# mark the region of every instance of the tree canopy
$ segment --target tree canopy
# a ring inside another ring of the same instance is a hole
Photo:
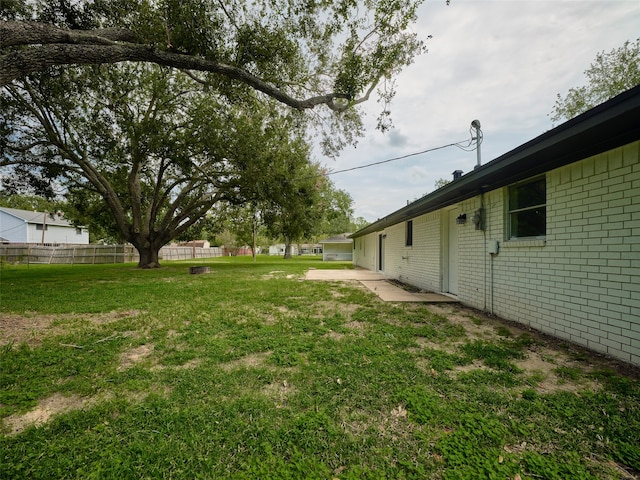
[[[640,84],[640,38],[633,42],[627,41],[620,47],[608,53],[602,52],[597,54],[595,60],[584,73],[588,81],[587,85],[571,88],[563,98],[559,93],[550,118],[554,121],[568,120],[610,99],[619,94]]]
[[[157,252],[164,243],[187,232],[219,201],[240,205],[258,198],[268,198],[280,221],[285,213],[298,211],[295,202],[310,203],[317,188],[289,178],[291,161],[311,168],[306,135],[310,124],[322,127],[324,152],[333,155],[363,132],[357,106],[377,90],[384,106],[378,127],[385,129],[388,117],[386,105],[393,95],[393,77],[424,50],[424,44],[411,29],[420,0],[402,2],[383,0],[304,2],[273,0],[214,2],[203,0],[14,0],[0,3],[0,110],[0,167],[8,166],[32,179],[57,179],[79,217],[95,219],[107,232],[133,244],[141,254],[140,266],[157,266]],[[309,230],[302,225],[311,219],[298,217],[294,229]]]
[[[365,101],[376,87],[382,86],[424,50],[424,44],[410,28],[421,0],[399,2],[386,0],[299,2],[288,0],[270,0],[213,2],[205,0],[92,0],[25,1],[4,2],[0,17],[0,85],[56,65],[104,64],[128,61],[153,63],[187,71],[205,85],[235,93],[246,88],[261,92],[294,109],[304,110],[323,105],[334,111],[344,112],[355,104]],[[392,90],[388,88],[382,95],[386,99]]]
[[[0,102],[3,113],[0,127],[5,133],[0,144],[1,165],[25,165],[45,178],[55,177],[64,188],[71,205],[82,218],[92,217],[109,232],[134,245],[140,253],[140,266],[158,266],[157,253],[162,246],[194,225],[218,202],[243,203],[263,194],[263,183],[269,178],[266,166],[276,163],[274,159],[306,146],[295,116],[277,116],[269,106],[246,98],[242,104],[231,105],[226,99],[202,90],[198,84],[178,71],[156,66],[128,64],[103,68],[70,68],[51,74],[34,75],[4,87]]]

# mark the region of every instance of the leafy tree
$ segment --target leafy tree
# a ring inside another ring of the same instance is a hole
[[[176,240],[188,242],[196,240],[206,240],[211,242],[215,241],[217,235],[219,235],[226,227],[224,219],[219,213],[224,209],[224,204],[218,204],[220,205],[215,205],[200,220],[177,237]]]
[[[587,85],[569,89],[568,93],[564,98],[559,94],[550,116],[554,122],[570,119],[606,101],[623,92],[640,84],[640,38],[633,42],[627,41],[620,47],[608,53],[602,52],[598,53],[595,60],[585,72],[588,81]]]
[[[349,193],[343,190],[335,188],[332,182],[327,179],[324,182],[321,194],[322,200],[322,223],[320,227],[320,234],[328,236],[348,232],[350,232],[352,228],[351,220],[353,216],[353,200]]]
[[[363,217],[356,217],[356,218],[352,220],[351,224],[352,226],[350,229],[353,233],[367,226],[370,223]]]
[[[234,234],[239,246],[251,246],[252,252],[252,256],[255,262],[259,242],[264,239],[264,227],[257,201],[253,201],[245,204],[233,207],[227,210],[226,217],[226,224],[230,232]]]
[[[322,217],[322,211],[320,207],[320,194],[326,179],[322,174],[320,166],[309,161],[309,146],[302,142],[295,142],[287,151],[282,151],[282,155],[272,158],[269,177],[273,179],[263,186],[264,190],[263,200],[261,204],[263,221],[271,238],[283,238],[285,245],[285,251],[284,258],[291,258],[291,245],[302,239],[311,237],[317,230]]]
[[[288,169],[280,172],[281,178],[289,177],[275,188],[264,186],[265,196],[248,204],[228,208],[225,214],[227,228],[236,235],[238,242],[244,245],[252,245],[255,253],[257,243],[264,243],[264,235],[270,232],[271,240],[283,240],[290,245],[295,242],[316,240],[317,238],[356,230],[367,224],[366,220],[361,218],[353,220],[353,200],[347,192],[335,188],[332,182],[325,177],[320,167],[304,161],[298,163],[291,161],[280,163]],[[273,162],[267,167],[273,171],[278,167],[278,162]],[[292,194],[297,188],[299,193]],[[304,153],[299,157],[304,159]]]
[[[52,78],[47,75],[21,80],[5,87],[0,102],[4,114],[0,128],[12,134],[4,136],[1,148],[4,164],[16,163],[56,171],[67,190],[70,202],[80,218],[91,219],[104,228],[107,237],[118,237],[134,245],[140,254],[140,267],[158,267],[158,250],[170,240],[179,236],[202,219],[212,206],[221,201],[241,202],[258,193],[254,187],[259,173],[253,165],[266,164],[270,148],[282,150],[287,144],[269,134],[264,125],[280,122],[280,117],[265,118],[274,111],[251,102],[250,96],[246,97],[242,108],[230,105],[226,99],[203,91],[197,83],[177,71],[155,66],[128,64],[95,68],[67,68]],[[255,115],[249,117],[243,112],[252,107]],[[262,110],[264,115],[259,119],[256,112]]]
[[[289,121],[305,126],[310,119],[325,126],[324,151],[333,154],[362,131],[359,113],[353,107],[366,100],[378,86],[384,103],[392,97],[392,77],[424,50],[424,44],[410,30],[418,3],[367,0],[365,4],[338,2],[310,2],[299,4],[285,0],[259,0],[248,5],[243,2],[98,0],[56,1],[3,2],[0,11],[0,85],[4,85],[1,101],[3,116],[0,123],[0,166],[20,164],[35,172],[44,172],[47,178],[61,178],[79,216],[100,218],[100,199],[106,203],[113,220],[99,219],[106,233],[117,234],[140,250],[140,267],[158,266],[157,253],[161,245],[192,228],[214,203],[225,200],[237,204],[262,194],[254,188],[257,173],[251,165],[266,149],[265,117],[252,121],[257,100],[267,105],[272,118],[281,118],[269,99],[294,109]],[[303,114],[321,105],[340,115]],[[385,129],[388,114],[384,111],[379,125]]]
[[[8,170],[2,178],[1,183],[2,190],[1,191],[3,196],[24,195],[35,196],[40,197],[48,201],[54,200],[56,196],[53,185],[48,175],[38,171],[33,171],[21,165]]]
[[[56,202],[48,200],[39,196],[20,194],[9,194],[5,191],[0,191],[0,206],[4,207],[30,211],[49,212],[56,212],[61,210],[61,205]]]
[[[442,178],[439,179],[434,182],[435,189],[439,189],[445,186],[450,183],[451,183],[451,180]]]
[[[410,28],[416,17],[416,10],[422,0],[391,2],[387,0],[303,2],[272,0],[210,2],[206,0],[78,0],[35,0],[31,2],[3,2],[0,12],[0,86],[27,75],[53,66],[91,64],[100,65],[122,62],[148,62],[192,72],[203,72],[198,80],[213,89],[235,93],[250,89],[259,91],[297,110],[312,109],[322,104],[335,111],[345,112],[353,105],[366,101],[377,86],[383,86],[382,99],[386,101],[392,94],[390,78],[425,50],[424,44]],[[386,111],[380,119],[386,121]]]

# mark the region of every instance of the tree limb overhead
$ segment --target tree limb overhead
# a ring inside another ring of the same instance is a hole
[[[349,98],[347,94],[331,93],[299,100],[244,69],[192,55],[163,51],[151,45],[136,43],[136,35],[127,29],[66,30],[35,22],[0,21],[0,47],[4,53],[0,56],[0,86],[6,85],[17,79],[34,72],[58,65],[81,65],[126,62],[148,62],[179,69],[202,71],[217,74],[244,83],[297,110],[312,109],[319,105],[325,105],[332,110],[340,112],[346,110]],[[353,103],[362,103],[371,92],[372,86],[364,99],[356,99]],[[27,47],[8,51],[7,47]]]

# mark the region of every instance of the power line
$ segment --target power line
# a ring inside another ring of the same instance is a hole
[[[340,170],[332,171],[325,173],[324,176],[334,175],[339,173],[343,173],[360,169],[368,168],[374,166],[400,160],[419,155],[454,146],[466,151],[471,151],[477,147],[469,148],[474,144],[473,139],[465,141],[457,142],[432,148],[409,154],[363,165]],[[479,142],[481,142],[482,137],[480,137]]]

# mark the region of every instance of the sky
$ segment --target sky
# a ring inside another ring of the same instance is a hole
[[[337,171],[427,150],[469,139],[471,121],[480,120],[483,138],[480,149],[482,165],[555,127],[549,116],[559,93],[564,96],[570,88],[586,84],[584,72],[602,51],[608,52],[640,37],[640,0],[554,0],[451,0],[449,7],[444,0],[428,0],[420,7],[417,24],[412,29],[423,38],[433,35],[427,42],[429,52],[419,57],[397,77],[397,93],[390,107],[394,129],[384,134],[375,129],[380,106],[373,98],[364,106],[366,133],[356,147],[346,147],[337,159],[317,158],[330,170]],[[477,162],[477,151],[466,152],[454,146],[367,168],[331,175],[336,188],[347,191],[354,199],[354,215],[372,222],[433,191],[438,179],[451,179],[453,170],[472,171]]]

